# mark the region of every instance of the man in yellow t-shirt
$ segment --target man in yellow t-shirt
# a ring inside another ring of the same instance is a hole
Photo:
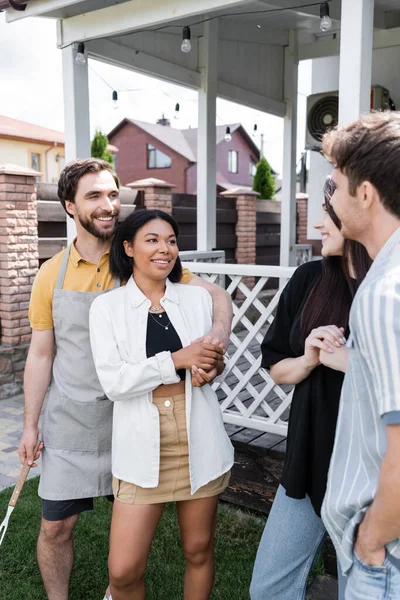
[[[92,158],[70,162],[61,173],[57,193],[67,214],[76,222],[77,236],[72,245],[42,265],[33,284],[29,313],[32,330],[32,339],[25,370],[25,411],[24,430],[19,449],[20,460],[36,467],[36,461],[42,453],[42,469],[39,491],[43,504],[42,522],[38,543],[38,561],[49,600],[68,600],[69,580],[73,562],[73,531],[80,513],[93,507],[93,497],[111,496],[111,447],[112,403],[106,398],[98,380],[91,355],[88,318],[90,306],[96,296],[120,285],[111,274],[109,264],[109,248],[120,210],[118,181],[107,162]],[[230,297],[225,291],[196,277],[189,270],[183,270],[182,283],[205,286],[213,296],[214,328],[202,343],[220,352],[221,344],[226,347],[231,325],[232,310]],[[42,442],[34,457],[34,450],[39,436],[38,423],[45,396],[48,391],[48,400],[44,416]]]

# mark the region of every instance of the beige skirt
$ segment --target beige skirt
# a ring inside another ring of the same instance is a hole
[[[143,488],[113,477],[113,491],[115,499],[121,502],[129,504],[148,504],[197,499],[218,495],[223,492],[229,483],[230,471],[200,488],[195,494],[191,496],[191,490],[189,472],[189,461],[188,442],[186,424],[186,410],[185,393],[176,396],[164,397],[153,397],[153,403],[159,411],[160,429],[160,460],[159,483],[156,488]]]

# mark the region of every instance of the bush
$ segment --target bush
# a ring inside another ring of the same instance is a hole
[[[261,158],[256,168],[256,173],[253,180],[253,190],[260,193],[259,199],[266,199],[270,200],[274,199],[275,189],[275,181],[269,164],[265,157],[261,157]]]
[[[91,156],[102,159],[110,163],[114,168],[114,162],[112,154],[107,149],[109,141],[107,136],[102,133],[100,129],[96,129],[94,137],[91,144]]]

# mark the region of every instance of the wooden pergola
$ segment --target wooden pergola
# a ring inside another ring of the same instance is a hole
[[[219,97],[284,118],[284,146],[281,241],[281,266],[293,265],[296,222],[296,147],[298,61],[340,54],[339,115],[341,123],[349,122],[370,109],[372,48],[400,45],[400,14],[397,0],[333,0],[329,2],[332,29],[324,34],[320,29],[320,3],[310,0],[158,0],[28,0],[24,11],[6,7],[8,23],[31,16],[45,16],[57,20],[58,44],[63,56],[66,158],[90,156],[88,68],[87,64],[77,64],[75,60],[79,42],[84,42],[86,55],[97,60],[142,73],[197,90],[199,97],[198,174],[198,250],[210,250],[216,246],[216,98]],[[192,49],[189,54],[180,50],[183,26],[190,26]],[[10,0],[0,0],[0,7],[5,7]]]

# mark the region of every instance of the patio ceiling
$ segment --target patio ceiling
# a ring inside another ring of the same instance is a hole
[[[286,30],[292,29],[310,34],[319,35],[319,9],[318,2],[315,2],[315,6],[305,7],[306,0],[277,0],[273,1],[261,0],[256,1],[248,0],[232,0],[232,2],[226,2],[221,11],[217,8],[220,2],[215,1],[215,8],[209,7],[209,12],[228,20],[240,20],[241,24],[258,25],[267,31]],[[7,20],[11,21],[32,16],[42,15],[50,18],[61,19],[67,19],[114,6],[126,4],[129,11],[128,6],[132,5],[132,0],[121,1],[117,0],[84,0],[80,1],[68,0],[26,0],[29,2],[24,11],[17,11],[10,8],[8,0],[0,0],[0,9],[7,9]],[[398,0],[375,0],[375,27],[380,28],[386,28],[397,27],[400,23],[400,8]],[[338,29],[340,18],[340,0],[330,0],[331,16],[334,20],[333,29]],[[238,12],[254,12],[254,14],[243,14],[236,16]],[[201,35],[201,28],[197,28],[196,34]],[[287,9],[282,12],[273,12],[280,9]],[[204,14],[204,10],[200,9],[200,14]],[[18,3],[23,4],[23,0],[18,0]],[[198,2],[200,7],[203,2]],[[272,11],[269,13],[260,11]]]

